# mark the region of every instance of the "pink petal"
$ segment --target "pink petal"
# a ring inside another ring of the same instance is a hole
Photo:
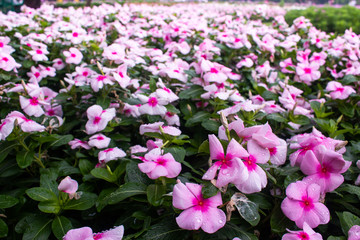
[[[299,228],[303,228],[303,226],[304,222],[308,223],[311,228],[315,228],[316,227],[320,224],[320,220],[319,217],[315,211],[311,210],[309,211],[303,211],[303,212],[302,216],[298,219],[297,220],[293,220]]]
[[[270,154],[269,150],[262,147],[255,141],[253,140],[249,140],[247,146],[248,152],[256,158],[256,163],[263,163],[261,164],[268,162],[270,158]]]
[[[185,184],[186,186],[189,190],[197,199],[201,199],[202,198],[202,194],[201,192],[202,186],[198,184],[191,183],[187,183]]]
[[[214,159],[220,160],[224,158],[224,152],[222,144],[220,142],[217,137],[213,134],[212,134],[208,136],[209,138],[210,158],[211,157],[212,160],[216,160]]]
[[[177,177],[181,171],[182,168],[180,163],[175,161],[174,159],[174,161],[170,161],[166,163],[166,166],[168,173],[166,177],[171,178]]]
[[[186,209],[191,207],[194,206],[193,201],[195,199],[197,199],[195,197],[190,191],[183,183],[179,182],[174,186],[173,193],[173,205],[175,208],[182,209]]]
[[[124,232],[124,228],[123,226],[119,226],[109,230],[102,233],[102,238],[112,240],[121,240],[123,236]]]
[[[145,162],[138,164],[138,166],[141,172],[146,173],[148,173],[154,170],[157,165],[155,162],[149,161],[147,162]]]
[[[156,179],[162,176],[167,176],[168,172],[167,170],[164,166],[158,165],[157,165],[154,170],[149,173],[148,172],[148,177],[152,179]]]
[[[189,230],[196,230],[200,228],[201,225],[202,227],[203,221],[203,215],[201,211],[202,210],[195,210],[195,208],[193,207],[183,211],[176,219],[176,221],[180,228],[186,229]]]
[[[90,107],[87,110],[87,115],[89,119],[90,117],[93,118],[97,116],[100,116],[103,110],[101,106],[97,105],[94,105]]]
[[[221,162],[217,161],[219,162],[214,163],[203,176],[202,179],[207,180],[211,180],[215,178],[217,171],[217,170],[221,164]]]
[[[78,188],[78,184],[76,180],[71,179],[68,175],[67,177],[62,180],[58,186],[58,190],[69,194],[72,194],[76,192]]]
[[[292,200],[288,197],[286,197],[283,201],[281,205],[281,208],[285,216],[287,216],[290,220],[295,221],[302,217],[303,213],[303,209],[301,206],[299,201],[296,201]]]
[[[301,181],[299,181],[289,184],[286,190],[286,196],[293,200],[297,200],[301,201],[303,196],[307,196],[307,184]]]
[[[83,228],[73,229],[68,231],[64,237],[64,240],[81,240],[89,238],[92,238],[93,234],[93,232],[91,228],[87,227],[81,227]]]
[[[320,224],[327,224],[329,222],[330,218],[330,213],[327,207],[322,203],[316,203],[315,202],[313,211],[317,214],[320,220]]]
[[[307,194],[308,198],[311,198],[313,202],[318,202],[320,197],[320,191],[321,189],[319,185],[314,183],[312,184],[310,184],[307,188]]]
[[[223,204],[221,194],[219,191],[215,196],[211,197],[206,200],[209,206],[214,207],[215,207],[219,206]]]
[[[207,209],[207,211],[203,212],[203,221],[201,226],[202,230],[203,230],[208,233],[213,233],[217,231],[225,225],[226,221],[226,216],[224,212],[222,210],[215,208],[210,207],[210,208]]]
[[[232,139],[229,144],[227,148],[226,156],[231,155],[231,158],[237,157],[240,158],[244,158],[249,156],[248,152],[234,139]]]
[[[320,164],[318,160],[313,151],[307,151],[303,159],[300,164],[300,168],[303,173],[307,175],[312,175],[316,173],[317,172],[317,168]]]

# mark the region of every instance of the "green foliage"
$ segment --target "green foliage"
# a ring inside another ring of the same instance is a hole
[[[286,13],[285,18],[286,21],[290,26],[297,17],[303,16],[311,21],[312,24],[317,28],[329,33],[331,32],[340,34],[344,33],[346,29],[351,29],[356,33],[360,33],[360,9],[353,7],[349,6],[345,6],[340,8],[330,7],[316,8],[318,7],[310,7],[306,9],[302,10],[291,10]]]

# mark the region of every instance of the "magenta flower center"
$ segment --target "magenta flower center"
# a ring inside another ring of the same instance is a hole
[[[166,159],[162,158],[158,158],[157,160],[157,164],[161,165],[165,165],[166,163]]]
[[[54,116],[55,114],[54,110],[52,109],[51,109],[47,112],[49,116]]]
[[[308,211],[314,208],[314,205],[312,199],[305,196],[301,199],[303,200],[300,202],[301,207],[304,208],[305,211]]]
[[[311,74],[312,70],[311,72],[311,68],[304,68],[304,72],[307,74]]]
[[[37,54],[42,54],[43,52],[39,49],[37,50],[36,51]]]
[[[41,73],[37,72],[33,74],[35,75],[34,76],[37,78],[41,75],[39,74]]]
[[[36,97],[34,97],[30,99],[30,104],[34,106],[38,105],[38,101]]]
[[[72,53],[71,52],[71,57],[75,58],[76,56],[76,54]]]
[[[98,117],[98,116],[94,118],[93,124],[99,124],[100,120],[101,122],[101,117]]]
[[[118,53],[114,51],[114,52],[111,53],[114,55],[116,55]]]
[[[97,139],[98,140],[102,140],[105,139],[101,136],[98,136]]]
[[[149,97],[148,103],[151,107],[155,107],[158,103],[157,99],[155,97],[151,97],[150,99]]]
[[[72,35],[74,36],[72,37],[78,37],[78,33],[76,32],[75,31]]]
[[[298,235],[298,237],[302,240],[309,240],[309,235],[308,234],[304,232],[300,232]]]
[[[99,234],[95,234],[93,237],[94,240],[97,240],[102,238],[103,237],[103,233],[97,233]]]
[[[344,88],[342,87],[338,87],[340,88],[336,88],[336,92],[337,91],[342,93],[344,90]]]
[[[88,76],[88,72],[86,71],[85,71],[81,74],[85,77]]]
[[[250,155],[250,156],[244,159],[244,163],[248,170],[248,171],[252,171],[256,169],[257,165],[256,164],[256,158],[252,155]]]
[[[109,148],[109,149],[104,150],[105,153],[113,151],[113,148]]]
[[[8,58],[7,57],[3,57],[2,60],[6,62],[8,62]]]
[[[122,78],[124,78],[124,76],[122,72],[119,72],[119,76]]]
[[[277,152],[277,148],[275,147],[267,149],[269,150],[271,156],[275,155]]]
[[[210,71],[212,73],[216,73],[214,74],[218,73],[218,70],[215,68],[211,68]]]
[[[329,166],[322,165],[324,166],[319,165],[317,168],[317,171],[319,175],[323,178],[329,178],[330,176],[330,174],[331,170]]]
[[[4,45],[1,41],[0,43],[0,47],[3,47]]]
[[[105,77],[107,76],[100,75],[97,77],[97,81],[102,81],[107,78]]]

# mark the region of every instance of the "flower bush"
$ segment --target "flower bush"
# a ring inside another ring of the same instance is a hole
[[[299,17],[289,26],[284,20],[285,10],[277,7],[218,4],[177,4],[172,6],[133,4],[64,9],[46,5],[36,10],[24,7],[21,13],[0,14],[0,140],[0,237],[13,239],[273,239],[357,239],[360,222],[358,205],[360,196],[359,177],[360,132],[359,117],[360,37],[350,29],[339,35],[329,34],[317,29],[305,17]]]

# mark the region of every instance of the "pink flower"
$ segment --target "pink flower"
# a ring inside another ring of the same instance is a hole
[[[248,173],[248,178],[241,182],[235,183],[235,186],[242,192],[248,194],[258,192],[260,192],[262,188],[266,187],[267,183],[267,179],[265,171],[261,167],[256,164],[258,163],[263,164],[269,161],[270,157],[270,153],[269,150],[262,148],[257,142],[253,140],[249,140],[247,143],[247,149],[249,153],[248,157],[242,158],[243,162],[245,166],[245,169]]]
[[[340,83],[335,81],[332,81],[328,83],[326,89],[328,91],[330,91],[330,95],[332,99],[342,99],[340,100],[347,99],[352,93],[356,93],[356,91],[350,86],[344,86]]]
[[[160,177],[164,176],[168,178],[173,178],[178,176],[181,171],[181,164],[175,160],[171,153],[167,153],[163,155],[161,153],[161,149],[159,148],[155,148],[145,155],[143,159],[143,163],[138,164],[139,170],[147,174],[147,176],[151,179],[156,179]]]
[[[305,221],[302,231],[293,231],[287,230],[291,233],[287,233],[283,235],[282,240],[323,240],[322,236],[318,233],[316,233]]]
[[[356,225],[352,226],[348,232],[348,240],[359,240],[360,238],[360,227],[359,225]]]
[[[39,99],[39,98],[35,96],[29,99],[22,96],[19,97],[21,107],[25,113],[31,116],[39,117],[45,113],[40,104],[41,103],[45,103]]]
[[[284,214],[290,219],[296,223],[299,228],[303,228],[305,221],[312,228],[316,227],[320,224],[324,224],[328,223],[330,219],[330,215],[329,211],[324,204],[320,202],[320,186],[314,183],[312,184],[308,184],[302,181],[299,181],[292,183],[287,187],[286,192],[287,197],[282,201],[281,208]]]
[[[178,180],[177,184],[174,186],[173,195],[173,207],[184,210],[176,219],[177,224],[183,229],[192,230],[197,230],[200,228],[204,231],[208,233],[214,233],[225,225],[226,221],[226,217],[224,212],[216,207],[222,205],[222,201],[220,191],[214,196],[207,199],[203,198],[201,191],[202,186],[197,184],[191,183],[186,183],[185,185]]]
[[[170,126],[162,126],[165,124],[162,122],[154,122],[156,123],[146,124],[142,124],[139,129],[141,135],[142,135],[147,132],[154,132],[161,133],[160,128],[161,127],[164,133],[173,136],[178,136],[182,133],[181,132],[178,128]]]
[[[85,127],[86,129],[86,133],[89,134],[89,135],[102,130],[105,129],[109,121],[110,121],[115,117],[116,113],[114,108],[110,108],[103,110],[101,106],[97,105],[93,105],[87,109],[88,122],[87,122]]]
[[[98,157],[99,162],[101,165],[105,164],[110,161],[115,160],[119,158],[125,157],[126,155],[126,153],[122,150],[116,147],[114,148],[109,148],[99,152]]]
[[[71,147],[71,149],[82,148],[87,149],[87,150],[91,149],[91,148],[86,141],[82,141],[82,140],[76,138],[76,139],[73,140],[68,143]]]
[[[28,119],[21,113],[17,111],[13,111],[7,115],[6,119],[10,120],[11,123],[14,124],[15,120],[17,120],[17,122],[20,126],[21,130],[24,132],[41,132],[45,130],[45,127],[41,125],[30,119]]]
[[[9,54],[4,52],[0,52],[0,69],[3,69],[5,71],[12,71],[17,68],[21,67],[21,65],[17,63],[13,57]]]
[[[8,119],[4,119],[1,121],[0,128],[0,140],[5,140],[7,136],[11,133],[14,127],[14,123]]]
[[[66,240],[92,240],[96,239],[98,240],[102,239],[107,240],[121,240],[123,236],[124,232],[124,228],[123,226],[119,226],[112,229],[99,233],[93,233],[92,229],[88,227],[85,227],[69,230],[66,234],[63,239]]]
[[[91,88],[92,88],[94,92],[97,92],[104,87],[105,84],[113,85],[115,83],[113,82],[112,82],[108,76],[104,75],[96,75],[92,77],[90,81]]]
[[[97,134],[90,137],[88,144],[89,142],[89,146],[98,148],[99,149],[105,148],[109,146],[111,139],[102,134]]]
[[[76,180],[71,179],[71,178],[72,177],[68,176],[62,180],[58,186],[58,190],[69,194],[69,198],[71,199],[75,197],[76,197],[76,192],[78,189],[78,184]]]
[[[308,85],[310,85],[312,81],[314,81],[320,79],[321,75],[320,71],[319,70],[319,65],[315,62],[311,62],[310,64],[307,62],[302,62],[304,63],[299,63],[296,68],[296,72],[299,77],[299,79]]]
[[[210,180],[214,179],[219,169],[219,172],[217,177],[216,186],[220,188],[230,183],[242,182],[248,178],[248,173],[245,169],[245,165],[239,158],[245,158],[249,156],[246,150],[234,139],[231,140],[227,148],[226,154],[224,154],[224,150],[219,140],[212,133],[209,137],[210,156],[211,160],[217,160],[208,170],[201,179]]]
[[[138,94],[137,96],[144,104],[140,106],[139,111],[142,114],[157,115],[161,115],[163,116],[166,112],[167,110],[165,106],[168,102],[158,97],[156,93],[152,93],[149,97],[141,94]]]
[[[116,44],[112,44],[109,46],[104,48],[103,57],[104,57],[110,60],[114,60],[117,63],[119,63],[124,60],[125,54],[125,47],[122,45]]]
[[[81,63],[83,56],[81,52],[77,49],[72,47],[68,50],[70,51],[64,51],[63,53],[66,58],[66,63],[71,64],[76,64],[76,65]]]
[[[334,190],[338,187],[344,182],[344,177],[340,174],[345,172],[349,167],[346,163],[341,154],[328,149],[322,145],[315,151],[307,151],[304,158],[300,164],[300,168],[302,172],[309,176],[302,180],[311,183],[317,183],[321,188],[321,192],[330,192]]]
[[[29,53],[32,57],[33,60],[37,62],[40,61],[47,61],[48,59],[49,58],[45,55],[49,54],[49,53],[46,48],[36,48],[38,49],[34,49],[30,51],[29,52]]]

